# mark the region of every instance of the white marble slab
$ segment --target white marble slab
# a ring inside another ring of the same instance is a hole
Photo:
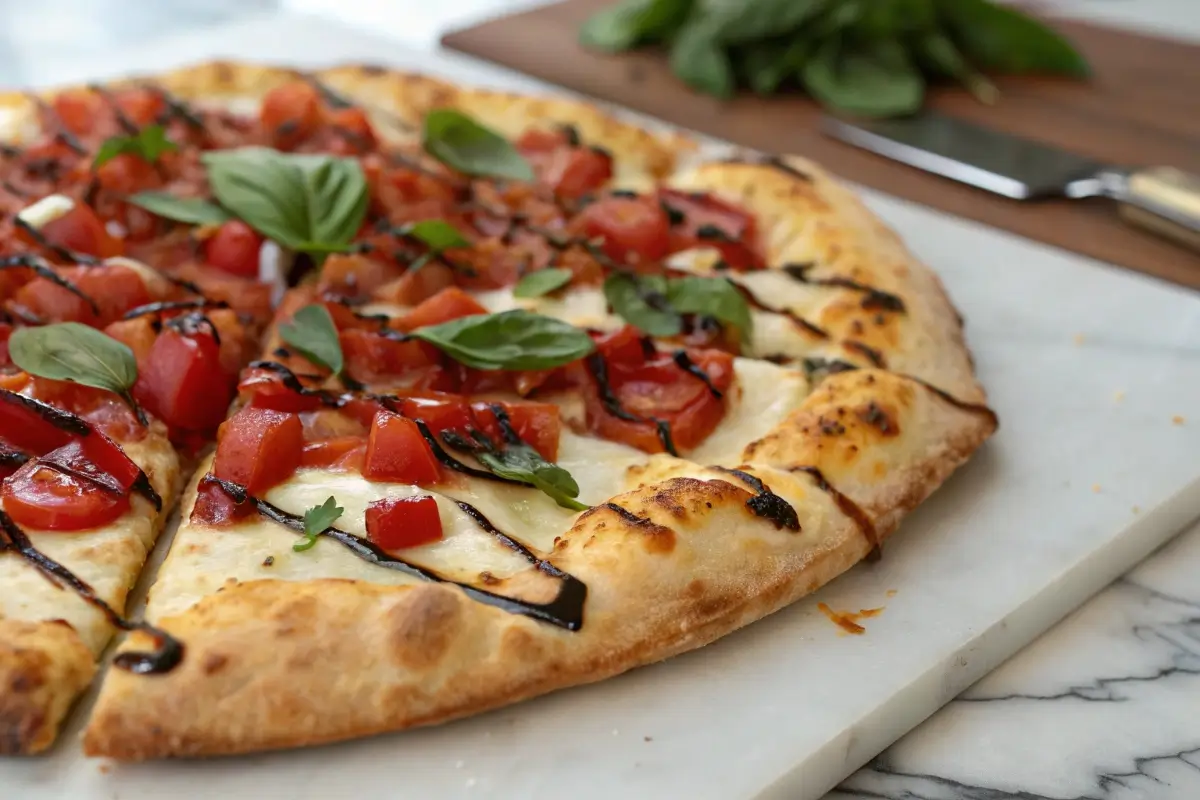
[[[591,687],[573,690],[461,723],[311,751],[196,763],[169,763],[107,768],[79,758],[71,736],[47,759],[0,763],[2,795],[16,797],[343,797],[420,797],[514,796],[519,797],[817,797],[987,672],[1200,513],[1200,297],[901,201],[867,193],[869,202],[942,277],[968,320],[967,332],[1003,427],[993,443],[909,520],[880,563],[861,566],[808,600],[698,652]],[[395,63],[525,89],[533,82],[452,59],[407,53],[394,44],[340,31],[332,23],[272,20],[165,43],[144,51],[116,53],[103,64],[77,64],[84,75],[154,67],[220,55],[319,63],[353,59]],[[814,607],[818,599],[839,610],[886,606],[862,637],[843,637]]]

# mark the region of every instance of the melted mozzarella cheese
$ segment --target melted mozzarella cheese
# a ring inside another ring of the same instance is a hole
[[[730,465],[740,462],[743,449],[749,443],[765,435],[779,424],[802,403],[808,391],[808,382],[801,373],[765,362],[739,358],[735,360],[736,383],[729,393],[726,415],[710,436],[690,453],[683,454],[690,460],[700,463]]]
[[[70,198],[61,194],[51,194],[23,208],[17,215],[18,219],[38,231],[46,225],[68,214],[75,207],[75,202]]]

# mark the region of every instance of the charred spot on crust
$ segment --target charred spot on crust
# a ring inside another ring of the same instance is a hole
[[[713,467],[718,470],[734,476],[751,486],[756,494],[746,501],[746,506],[754,515],[765,519],[773,523],[777,530],[784,528],[797,532],[801,530],[798,514],[788,502],[771,491],[769,487],[759,478],[743,470]]]
[[[866,406],[857,410],[857,417],[867,424],[877,429],[886,436],[895,436],[900,432],[898,423],[890,417],[888,413],[874,401],[870,401]]]
[[[613,512],[636,531],[644,536],[644,545],[649,552],[662,554],[671,552],[675,544],[675,532],[669,528],[660,525],[645,517],[640,516],[613,502],[609,502],[595,508],[604,508]],[[683,511],[681,506],[678,511]]]
[[[823,435],[834,436],[839,436],[845,433],[846,429],[842,423],[835,419],[829,419],[822,415],[818,419],[818,424],[820,431]]]

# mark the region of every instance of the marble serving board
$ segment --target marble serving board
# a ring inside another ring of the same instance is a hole
[[[869,203],[943,279],[964,317],[979,373],[1001,418],[1001,431],[969,464],[908,520],[878,562],[862,565],[800,603],[702,650],[589,687],[575,689],[450,725],[304,751],[205,761],[117,765],[82,758],[78,746],[79,712],[54,753],[38,759],[0,761],[0,797],[173,798],[567,797],[817,798],[1200,514],[1200,296],[882,195],[865,192]],[[108,55],[101,61],[62,63],[43,83],[163,68],[213,56],[313,65],[366,60],[524,91],[549,91],[531,80],[446,55],[428,56],[312,18],[259,19]],[[882,608],[859,637],[846,635],[816,607],[819,601],[838,611]]]

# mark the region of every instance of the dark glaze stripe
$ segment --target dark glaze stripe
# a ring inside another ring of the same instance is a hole
[[[28,224],[17,216],[13,216],[13,223],[29,236],[35,243],[51,252],[57,257],[68,262],[88,266],[99,265],[101,260],[90,255],[76,252],[52,243],[47,240],[38,229]]]
[[[542,604],[506,597],[444,577],[432,570],[419,566],[386,552],[368,540],[334,527],[327,528],[318,534],[338,542],[364,561],[426,581],[458,586],[471,599],[507,612],[529,617],[573,631],[579,630],[583,623],[583,608],[588,588],[581,581],[538,557],[518,542],[495,528],[482,513],[469,504],[458,502],[458,506],[488,533],[496,537],[507,547],[521,554],[543,573],[562,581],[558,594],[551,602]],[[259,514],[299,534],[304,534],[304,518],[289,513],[266,501],[248,494],[242,486],[208,475],[204,480],[218,486],[238,504],[251,503]]]
[[[797,472],[803,472],[813,477],[818,488],[830,495],[840,511],[853,521],[860,529],[872,549],[872,558],[877,558],[880,551],[880,544],[875,526],[870,518],[858,504],[831,485],[820,470],[814,466],[793,466],[788,471]]]
[[[60,116],[52,105],[36,94],[25,92],[25,96],[33,102],[40,112],[53,122],[53,138],[63,143],[78,155],[87,155],[88,151],[78,139],[65,126]]]
[[[876,289],[868,285],[843,277],[813,278],[808,273],[815,267],[813,263],[785,265],[782,269],[789,277],[805,284],[849,289],[866,294],[861,303],[862,308],[870,310],[882,310],[902,312],[906,310],[903,301],[896,295]]]
[[[756,493],[745,505],[755,515],[766,519],[774,524],[777,530],[785,528],[798,533],[801,529],[797,512],[786,500],[772,492],[759,478],[742,470],[719,467],[711,468],[734,476],[753,488]]]
[[[157,650],[150,652],[129,651],[118,654],[114,660],[115,667],[137,674],[159,674],[169,672],[179,664],[184,655],[184,645],[164,631],[145,622],[135,622],[125,619],[95,593],[93,588],[65,567],[37,550],[24,532],[4,511],[0,509],[0,553],[11,552],[15,553],[57,585],[70,587],[81,599],[101,612],[112,626],[125,631],[144,631],[155,638]]]
[[[882,353],[878,350],[856,340],[846,340],[841,343],[847,349],[859,353],[869,360],[874,367],[883,369],[886,368],[886,362]]]
[[[789,310],[774,307],[761,301],[751,290],[741,283],[734,282],[734,286],[743,296],[749,304],[759,310],[783,316],[787,318],[796,326],[819,339],[830,339],[828,332],[795,313]]]
[[[118,124],[127,135],[136,136],[139,132],[139,127],[128,117],[112,95],[104,86],[94,84],[88,84],[87,88],[102,98],[110,107]]]
[[[687,354],[686,350],[680,349],[673,354],[673,360],[680,369],[702,381],[714,398],[719,400],[723,398],[723,393],[715,387],[711,379],[706,372],[694,363]]]
[[[31,457],[24,453],[16,451],[0,450],[0,467],[20,467],[29,461]]]
[[[607,362],[600,353],[594,352],[585,358],[585,363],[598,389],[601,401],[605,408],[606,412],[621,420],[641,424],[649,422],[655,425],[658,436],[666,452],[678,458],[679,454],[675,447],[669,423],[667,421],[651,417],[645,418],[634,414],[626,410],[612,392],[608,376]]]
[[[840,373],[859,369],[855,365],[840,359],[810,358],[803,358],[802,366],[806,376],[810,383],[816,384],[828,377]]]
[[[812,176],[788,164],[779,156],[768,156],[761,163],[783,172],[789,176],[803,181],[809,183],[813,182]]]
[[[156,93],[163,101],[166,109],[159,121],[164,123],[169,121],[172,117],[180,119],[193,128],[204,129],[205,123],[199,113],[190,108],[185,102],[157,84],[150,82],[142,82],[142,86]]]
[[[943,400],[959,409],[987,417],[990,421],[993,427],[999,428],[999,418],[995,411],[986,405],[960,400],[949,393],[921,379],[905,375],[908,379],[923,386]]]
[[[454,458],[441,445],[423,420],[413,419],[423,437],[432,450],[436,459],[445,466],[450,469],[472,477],[504,483],[527,486],[522,482],[502,477],[491,472],[472,467]]]
[[[331,408],[340,408],[344,403],[343,397],[327,390],[305,387],[293,371],[278,362],[266,360],[256,360],[248,364],[248,369],[262,369],[273,373],[279,377],[282,384],[291,391],[303,396],[316,398],[324,405]]]
[[[194,300],[166,301],[154,302],[138,306],[126,312],[120,319],[129,320],[143,316],[178,310],[223,309],[230,307],[225,301],[217,301],[202,298]]]
[[[33,196],[30,192],[25,191],[13,185],[9,180],[5,179],[0,185],[1,188],[8,193],[18,198],[25,199],[29,198]]]
[[[639,526],[643,526],[656,525],[653,521],[647,518],[639,516],[625,508],[613,502],[603,503],[603,507],[608,509],[614,512],[626,522],[632,525]]]
[[[22,254],[0,258],[0,269],[13,268],[26,268],[31,270],[39,277],[43,278],[68,291],[83,300],[95,314],[100,315],[100,310],[96,301],[72,282],[58,274],[45,263],[37,257],[29,254]],[[18,225],[25,225],[18,220]]]
[[[40,401],[12,391],[0,389],[0,402],[8,402],[22,406],[59,429],[72,435],[81,437],[91,435],[93,431],[91,424],[77,416]],[[137,477],[131,487],[154,505],[157,511],[163,508],[162,498],[153,487],[144,471],[139,468]]]

